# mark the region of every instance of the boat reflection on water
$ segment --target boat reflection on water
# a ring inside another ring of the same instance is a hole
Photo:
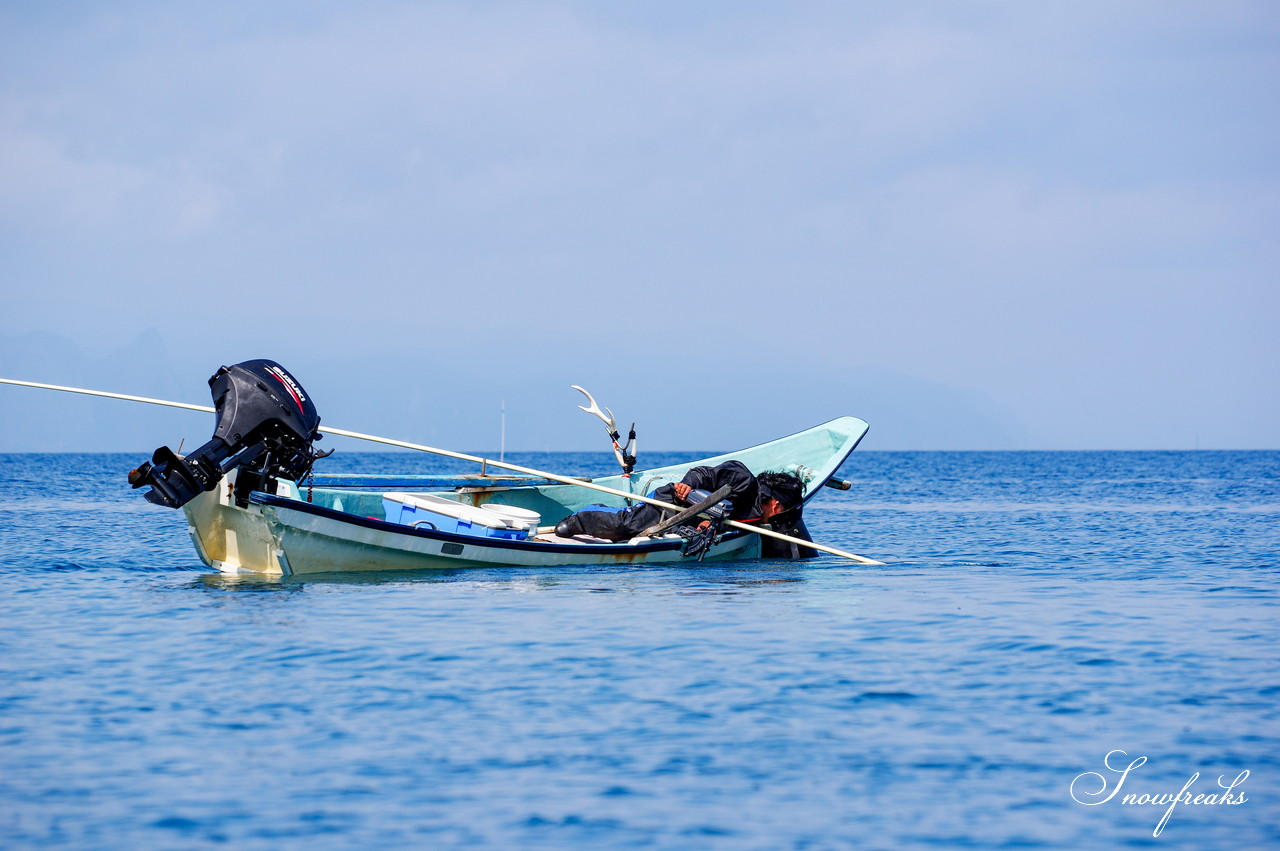
[[[528,593],[562,590],[580,591],[588,593],[629,593],[639,585],[668,584],[671,594],[730,594],[760,590],[785,590],[808,583],[807,574],[813,567],[789,562],[742,561],[694,567],[632,567],[594,566],[556,569],[514,570],[510,568],[485,570],[467,569],[364,573],[338,573],[289,576],[248,573],[238,574],[214,573],[202,574],[191,583],[192,588],[238,592],[303,591],[308,585],[339,586],[385,586],[431,584],[465,585],[489,590]]]

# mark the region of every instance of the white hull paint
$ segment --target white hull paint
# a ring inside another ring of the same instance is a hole
[[[502,545],[478,538],[461,543],[454,537],[447,540],[409,533],[402,528],[377,528],[340,518],[320,515],[283,504],[235,506],[232,496],[233,481],[225,480],[213,491],[199,495],[184,507],[192,538],[202,562],[223,573],[292,576],[354,572],[401,572],[410,570],[627,564],[653,564],[689,561],[675,545],[629,547],[625,545],[547,545],[531,542]],[[756,558],[760,552],[760,538],[748,532],[726,536],[705,555],[706,560]]]

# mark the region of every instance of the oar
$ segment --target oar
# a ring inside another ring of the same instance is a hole
[[[319,427],[321,432],[444,456],[505,469],[562,483],[587,488],[632,500],[641,501],[669,510],[680,511],[680,507],[642,495],[630,493],[605,486],[505,462],[404,441],[330,427]],[[49,384],[0,378],[0,383],[110,398],[212,413],[216,411],[213,407],[189,404],[151,398]],[[884,563],[835,548],[732,520],[726,520],[726,525],[756,534],[815,549],[868,565],[880,565]]]

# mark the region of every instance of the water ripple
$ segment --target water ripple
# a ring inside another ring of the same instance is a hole
[[[890,562],[870,569],[837,560],[548,570],[505,569],[290,581],[209,575],[194,558],[181,515],[148,505],[120,485],[121,457],[0,456],[0,846],[171,848],[411,847],[542,848],[1274,847],[1280,839],[1267,802],[1280,795],[1280,668],[1276,668],[1280,453],[872,453],[849,462],[856,492],[822,494],[807,515],[817,538]],[[1119,804],[1084,808],[1070,799],[1069,784],[1117,748],[1149,759],[1128,781],[1136,791],[1175,791],[1196,771],[1208,780],[1249,768],[1249,803],[1228,809],[1179,808],[1160,841],[1150,837],[1158,817]],[[612,455],[552,458],[564,470],[608,468]],[[404,456],[337,458],[354,469],[404,463]],[[31,472],[37,465],[69,483],[54,497]]]

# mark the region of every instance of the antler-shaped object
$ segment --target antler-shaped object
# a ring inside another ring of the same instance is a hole
[[[577,390],[586,396],[589,406],[578,406],[580,410],[598,417],[602,420],[609,434],[615,455],[623,471],[624,477],[629,477],[634,468],[636,457],[634,453],[635,439],[634,423],[633,422],[625,449],[619,444],[620,436],[616,426],[616,422],[611,410],[607,408],[601,410],[592,395],[582,387],[574,384],[571,388]]]

